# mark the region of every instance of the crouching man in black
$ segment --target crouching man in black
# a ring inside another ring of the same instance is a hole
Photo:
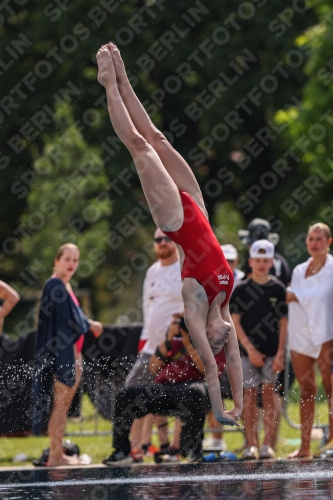
[[[138,385],[129,387],[117,393],[113,426],[113,446],[115,450],[103,463],[107,465],[125,465],[142,461],[143,452],[132,449],[129,439],[130,430],[134,419],[141,418],[150,413],[157,415],[166,415],[179,417],[182,422],[182,429],[180,439],[180,453],[184,456],[189,455],[189,461],[201,460],[202,450],[203,428],[206,414],[208,394],[204,380],[204,367],[199,355],[192,344],[182,316],[177,313],[167,332],[165,340],[156,350],[150,361],[150,370],[157,375],[153,384],[141,385],[138,379]],[[218,367],[220,377],[224,369],[225,363],[224,349],[215,357]]]

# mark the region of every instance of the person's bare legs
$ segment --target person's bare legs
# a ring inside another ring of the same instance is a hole
[[[82,355],[75,353],[76,377],[76,381],[74,386],[70,387],[60,382],[55,377],[54,384],[54,399],[51,413],[48,424],[48,433],[50,440],[50,451],[48,463],[49,466],[74,465],[78,465],[80,463],[77,457],[71,457],[64,455],[62,445],[67,418],[67,414],[69,410],[75,394],[78,388],[82,373]]]
[[[178,418],[176,418],[174,422],[174,427],[173,436],[172,440],[170,444],[170,448],[177,449],[181,448],[180,447],[180,437],[182,429],[182,421]]]
[[[244,389],[243,409],[242,418],[244,425],[247,447],[250,447],[254,446],[258,448],[258,436],[257,432],[258,424],[257,426],[258,416],[258,409],[256,404],[258,392],[258,388],[252,388],[248,389]]]
[[[274,401],[276,414],[275,416],[274,425],[271,444],[270,445],[274,451],[276,448],[277,443],[279,436],[279,431],[282,413],[282,396],[278,393],[274,392]]]
[[[119,51],[114,44],[110,43],[109,46],[112,54],[117,80],[119,90],[134,125],[138,131],[155,150],[158,154],[164,166],[179,189],[185,191],[191,195],[208,219],[208,217],[201,191],[197,181],[190,167],[185,160],[172,146],[161,132],[154,125],[146,111],[137,97],[127,77],[125,67]]]
[[[274,396],[275,392],[275,388],[274,384],[265,384],[265,382],[262,386],[263,415],[263,417],[265,434],[264,432],[264,436],[263,445],[271,446],[273,441],[274,433],[276,427],[275,424],[276,412]]]
[[[142,417],[142,418],[134,420],[131,427],[130,437],[131,445],[132,450],[137,450],[141,449],[142,441],[142,433],[145,417]]]
[[[165,416],[158,415],[160,416],[156,416],[156,420],[155,418],[157,428],[157,432],[160,444],[160,446],[163,446],[169,444],[168,425],[168,418]]]
[[[330,408],[330,418],[331,418],[333,411],[333,373],[331,373],[331,379],[330,377],[331,383],[331,397],[329,402]],[[333,439],[333,434],[330,433],[330,441],[332,441]],[[331,423],[331,420],[330,421]]]
[[[288,458],[302,458],[310,456],[310,452],[311,432],[314,419],[315,399],[316,394],[315,371],[315,359],[293,351],[291,351],[291,357],[294,371],[300,387],[300,409],[301,431],[301,448],[288,455]]]
[[[167,417],[163,416],[156,416],[153,414],[148,414],[144,419],[141,444],[146,445],[151,444],[151,438],[153,425],[156,423],[157,429],[157,433],[161,444],[168,444],[168,436]]]
[[[158,437],[161,445],[168,444],[168,426],[167,417],[163,416],[156,416],[152,414],[149,414],[144,417],[140,419],[135,419],[132,425],[131,430],[131,448],[136,450],[140,450],[142,446],[151,442],[152,428],[156,420]]]
[[[158,154],[154,149],[138,131],[134,125],[119,92],[111,53],[108,47],[104,44],[97,53],[98,73],[98,80],[105,88],[107,97],[109,116],[114,129],[118,136],[130,152],[137,170],[143,190],[153,218],[156,224],[161,230],[170,231],[177,231],[181,226],[185,217],[179,192],[176,185],[165,168]]]
[[[214,412],[211,410],[207,416],[208,425],[211,430],[212,428],[212,438],[221,440],[222,438],[222,432],[223,428],[221,424],[219,423],[215,417]]]
[[[320,355],[318,359],[318,364],[321,375],[322,376],[323,384],[327,396],[329,415],[329,440],[333,439],[333,417],[332,396],[331,373],[331,368],[333,365],[333,341],[328,341],[323,344]]]

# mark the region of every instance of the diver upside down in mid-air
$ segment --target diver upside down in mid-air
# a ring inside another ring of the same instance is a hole
[[[242,411],[243,393],[243,378],[238,344],[234,326],[230,315],[228,303],[233,286],[233,274],[225,258],[221,248],[211,228],[200,188],[191,169],[184,159],[171,145],[164,136],[154,125],[134,92],[127,77],[124,64],[116,45],[110,43],[101,47],[97,54],[98,72],[98,81],[105,87],[106,91],[110,119],[115,131],[132,156],[147,201],[156,225],[177,244],[181,259],[183,284],[182,291],[185,319],[192,340],[202,359],[205,369],[205,375],[213,410],[218,421],[223,424],[236,425]],[[224,411],[222,401],[217,367],[214,356],[225,347],[228,374],[233,394],[234,408],[229,411]],[[156,187],[162,195],[156,200]]]

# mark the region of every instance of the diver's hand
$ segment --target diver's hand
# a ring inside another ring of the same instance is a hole
[[[220,415],[215,415],[217,421],[224,425],[236,426],[238,427],[241,425],[236,422],[240,417],[240,412],[239,415],[237,409],[235,408],[232,410],[224,412]]]
[[[242,409],[236,406],[231,410],[226,411],[226,413],[230,416],[236,421],[237,421],[241,418],[242,410]]]

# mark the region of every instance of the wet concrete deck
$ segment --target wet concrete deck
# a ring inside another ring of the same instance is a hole
[[[97,466],[74,468],[34,468],[6,469],[0,471],[0,500],[38,500],[42,499],[73,500],[104,500],[113,499],[117,500],[142,499],[208,500],[212,499],[231,500],[251,500],[328,499],[333,499],[333,461],[306,461],[241,462],[190,464],[136,465],[125,467],[105,467]]]

